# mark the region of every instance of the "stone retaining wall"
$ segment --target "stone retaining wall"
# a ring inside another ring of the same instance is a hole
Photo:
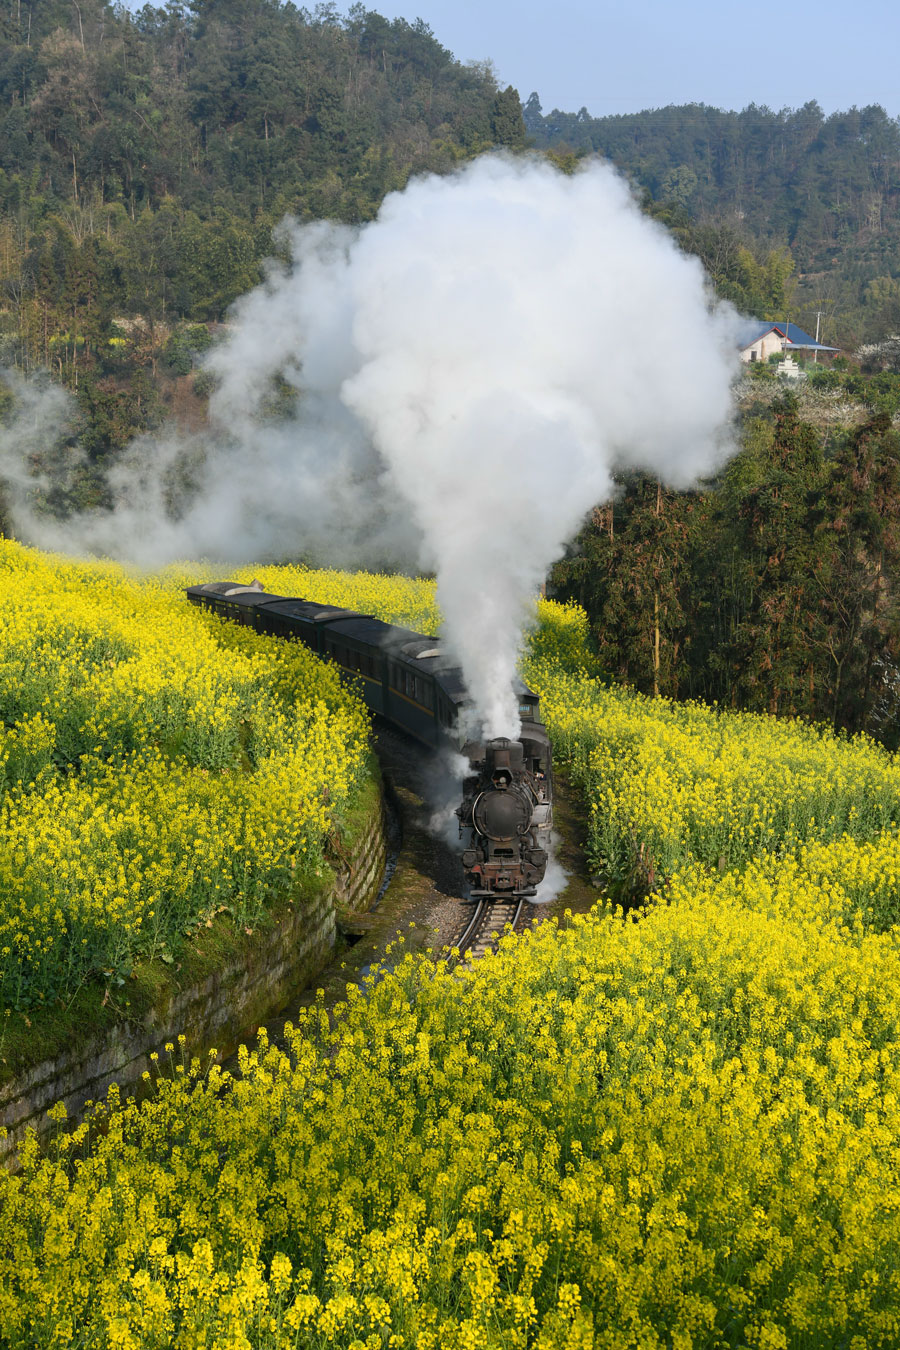
[[[387,856],[387,826],[383,804],[380,799],[380,813],[359,841],[352,855],[342,853],[337,864],[337,880],[335,897],[339,910],[349,912],[365,911],[370,907],[379,889],[384,872]]]
[[[85,1101],[102,1101],[113,1082],[125,1091],[140,1083],[151,1051],[163,1055],[165,1044],[185,1034],[189,1055],[205,1057],[213,1046],[221,1058],[234,1050],[239,1042],[312,982],[328,962],[336,941],[336,912],[369,908],[379,890],[386,854],[383,808],[379,797],[378,808],[351,852],[340,851],[334,884],[309,903],[289,911],[270,929],[260,931],[244,953],[198,984],[184,987],[136,1025],[124,1024],[38,1064],[0,1088],[0,1126],[8,1130],[7,1138],[0,1141],[0,1163],[12,1164],[16,1145],[30,1126],[43,1136],[54,1127],[45,1114],[56,1102],[64,1101],[70,1123],[83,1117]]]

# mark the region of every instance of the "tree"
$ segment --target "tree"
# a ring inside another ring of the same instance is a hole
[[[854,431],[830,465],[817,510],[817,547],[814,560],[813,635],[824,657],[822,711],[837,729],[872,728],[874,711],[889,690],[900,654],[900,608],[895,581],[900,563],[900,436],[892,430],[890,416],[882,412]]]
[[[541,104],[537,92],[532,92],[525,104],[523,110],[523,121],[527,132],[531,135],[541,131],[543,127],[543,117]]]
[[[520,150],[525,147],[527,136],[519,95],[515,88],[508,86],[504,91],[498,91],[491,108],[490,123],[492,136],[495,144],[501,147],[513,150]]]
[[[810,498],[820,488],[824,463],[817,430],[799,419],[794,395],[786,395],[776,404],[774,433],[764,467],[765,477],[747,490],[737,505],[737,538],[745,569],[747,602],[729,643],[736,699],[744,706],[780,713],[815,715],[815,673],[812,667],[809,636],[814,592],[812,581],[814,548],[810,520]]]
[[[556,589],[586,607],[596,637],[599,661],[608,672],[648,693],[677,696],[684,673],[684,653],[688,636],[687,587],[692,523],[698,500],[691,494],[671,492],[653,478],[638,476],[628,480],[616,502],[595,510],[592,519],[579,538],[577,551],[555,568],[552,580]]]

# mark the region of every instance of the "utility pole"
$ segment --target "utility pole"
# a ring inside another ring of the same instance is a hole
[[[819,342],[821,311],[817,311],[817,320],[815,338],[817,345]],[[814,353],[814,364],[817,364],[817,349]]]

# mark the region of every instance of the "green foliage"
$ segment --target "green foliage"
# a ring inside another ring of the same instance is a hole
[[[900,158],[900,124],[877,105],[825,115],[816,102],[776,112],[753,104],[737,113],[699,104],[666,107],[632,114],[592,118],[587,112],[542,114],[536,94],[526,104],[527,130],[538,148],[607,156],[645,193],[652,210],[680,233],[686,247],[703,258],[722,294],[758,317],[787,317],[784,305],[787,251],[802,276],[790,316],[814,333],[818,313],[832,334],[849,343],[861,337],[880,337],[900,329],[900,277],[896,263],[900,229],[900,200],[895,187]]]
[[[556,593],[584,606],[590,618],[601,666],[642,692],[702,698],[732,706],[828,721],[837,729],[871,731],[893,745],[897,740],[898,689],[894,673],[900,660],[900,600],[895,581],[900,569],[900,437],[891,427],[891,410],[900,403],[900,378],[887,374],[871,382],[833,370],[810,375],[821,387],[845,389],[856,379],[872,411],[869,420],[851,433],[830,434],[828,458],[819,431],[800,419],[794,396],[783,395],[765,416],[747,419],[742,428],[742,447],[716,482],[695,494],[670,494],[649,479],[625,483],[613,506],[597,512],[553,577]]]
[[[36,168],[41,188],[77,206],[95,198],[125,204],[132,219],[171,198],[222,228],[221,210],[246,222],[290,208],[304,214],[308,195],[334,172],[341,197],[361,179],[368,179],[361,204],[369,208],[411,171],[441,165],[430,149],[437,139],[466,145],[477,128],[487,142],[494,123],[497,143],[513,146],[525,136],[516,90],[498,91],[490,67],[461,67],[422,22],[389,21],[357,4],[345,19],[325,5],[314,12],[257,0],[239,6],[228,0],[143,9],[136,15],[103,0],[57,7],[55,24],[38,32],[13,24],[0,74],[0,113],[6,127],[0,168],[23,182]],[[386,157],[369,157],[373,145],[387,150]]]
[[[139,434],[154,429],[162,420],[163,408],[156,388],[147,372],[141,369],[135,372],[124,387],[103,379],[83,379],[77,392],[77,401],[84,420],[84,428],[81,441],[90,458],[101,459],[120,451]]]
[[[181,376],[189,374],[194,366],[196,357],[210,347],[212,340],[208,328],[200,324],[185,324],[178,327],[169,339],[165,348],[165,359],[173,374]]]
[[[371,220],[386,192],[402,187],[411,173],[445,168],[494,144],[517,149],[526,137],[517,92],[498,89],[490,65],[459,65],[423,22],[389,21],[357,4],[345,19],[325,5],[314,13],[262,0],[237,6],[230,0],[143,8],[137,15],[104,0],[82,0],[82,4],[43,4],[39,20],[25,4],[7,18],[0,70],[0,282],[10,305],[18,365],[47,365],[72,384],[79,364],[73,340],[51,353],[51,335],[68,333],[81,340],[83,359],[99,361],[112,317],[138,315],[151,324],[178,319],[218,322],[234,299],[259,281],[261,260],[272,250],[271,229],[284,215]]]
[[[900,409],[900,375],[894,372],[882,371],[875,375],[868,383],[867,397],[872,407],[876,410],[892,416]]]
[[[835,369],[827,369],[823,367],[815,369],[809,373],[810,387],[826,391],[834,391],[842,387],[842,380],[841,373]]]
[[[27,373],[40,367],[78,393],[92,459],[115,452],[131,434],[154,424],[171,381],[186,374],[235,299],[260,282],[262,261],[273,252],[272,228],[286,216],[359,222],[373,219],[386,193],[403,187],[412,173],[441,172],[495,145],[516,151],[526,140],[517,90],[499,89],[490,63],[461,65],[421,21],[389,20],[357,3],[344,18],[329,4],[312,12],[273,0],[192,0],[132,11],[109,0],[47,0],[39,6],[25,0],[0,13],[0,361]],[[156,388],[126,389],[140,371]],[[193,393],[208,393],[209,381],[201,374]]]
[[[526,131],[522,113],[522,107],[517,90],[510,85],[503,91],[498,91],[491,108],[491,130],[495,144],[506,149],[523,149],[526,142]]]

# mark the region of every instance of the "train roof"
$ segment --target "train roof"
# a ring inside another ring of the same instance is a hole
[[[189,587],[186,592],[189,597],[213,597],[226,600],[234,605],[260,607],[301,622],[318,623],[328,622],[334,618],[345,618],[357,613],[331,605],[326,605],[294,597],[276,595],[263,590],[259,583],[246,584],[232,581],[225,581]]]
[[[331,631],[361,642],[390,651],[396,651],[400,643],[401,635],[410,639],[416,636],[407,630],[398,628],[372,616],[355,613],[351,611],[341,611],[330,626]]]
[[[329,605],[325,605],[297,598],[266,597],[263,603],[268,611],[281,616],[308,623],[332,623],[332,621],[345,619],[349,616],[355,616],[356,612]]]
[[[455,705],[464,702],[468,696],[461,669],[453,655],[436,639],[358,612],[294,597],[277,596],[265,591],[256,580],[249,584],[238,581],[211,582],[186,588],[188,596],[219,597],[237,605],[261,607],[299,623],[328,624],[329,631],[383,650],[389,655],[431,675]],[[517,676],[512,687],[517,696],[538,697]]]
[[[186,592],[189,596],[196,595],[225,595],[229,590],[242,589],[259,589],[248,587],[240,581],[224,581],[208,583],[196,584],[186,588]]]
[[[232,581],[214,583],[208,583],[187,588],[186,592],[189,597],[210,597],[227,600],[231,604],[242,606],[260,606],[286,598],[273,595],[262,590],[258,584],[248,585]]]
[[[369,616],[359,616],[336,621],[330,625],[330,631],[378,648],[394,659],[412,666],[435,679],[453,703],[461,703],[467,696],[461,670],[452,655],[448,654],[437,639],[422,635],[408,629],[389,624]]]

